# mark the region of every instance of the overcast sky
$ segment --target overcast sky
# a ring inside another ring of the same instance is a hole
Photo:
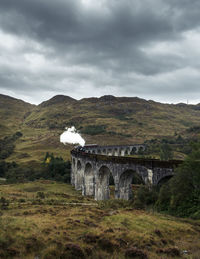
[[[101,96],[107,94],[118,96],[136,96],[147,99],[170,103],[184,102],[195,103],[200,103],[200,0],[195,0],[0,0],[0,93],[5,94],[31,102],[36,104],[53,96],[59,94],[67,95],[77,99],[94,96]]]

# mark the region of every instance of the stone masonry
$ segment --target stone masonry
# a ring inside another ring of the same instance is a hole
[[[157,185],[163,178],[173,176],[174,172],[174,168],[178,166],[182,161],[176,160],[166,161],[162,161],[155,159],[149,159],[126,157],[132,153],[137,153],[140,149],[145,150],[145,145],[109,146],[88,145],[83,148],[78,147],[71,151],[72,164],[71,177],[71,183],[75,188],[77,190],[81,190],[83,195],[94,196],[95,200],[108,200],[110,195],[109,184],[109,179],[111,174],[113,176],[115,188],[115,198],[129,200],[132,196],[132,190],[131,185],[134,174],[137,174],[145,184],[153,185]]]

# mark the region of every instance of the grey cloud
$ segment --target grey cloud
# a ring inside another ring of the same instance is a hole
[[[116,49],[134,45],[142,44],[144,40],[154,40],[159,37],[168,38],[173,32],[172,27],[166,14],[161,15],[151,8],[151,1],[144,1],[147,6],[140,6],[139,10],[135,9],[133,4],[129,1],[112,1],[112,6],[108,5],[108,14],[105,14],[104,11],[90,10],[85,10],[81,5],[81,1],[65,1],[61,0],[57,1],[38,0],[32,1],[16,1],[4,0],[0,3],[1,11],[1,24],[4,26],[5,30],[9,30],[13,33],[29,36],[50,44],[57,44],[63,47],[76,46],[78,47],[83,44],[89,50],[100,48],[108,52]]]
[[[79,96],[78,92],[87,96],[91,95],[91,88],[96,89],[99,94],[108,92],[109,86],[115,93],[131,95],[136,93],[147,96],[151,94],[157,96],[162,94],[168,96],[168,92],[164,90],[167,84],[164,79],[168,77],[167,73],[177,74],[188,65],[195,70],[198,66],[194,56],[190,57],[182,52],[180,56],[175,53],[144,52],[143,49],[164,42],[183,44],[185,32],[189,30],[196,31],[200,25],[200,2],[195,0],[143,0],[126,0],[120,1],[116,0],[102,1],[102,7],[95,8],[94,0],[92,8],[84,6],[81,0],[0,0],[0,28],[4,33],[8,33],[24,40],[25,44],[21,47],[20,52],[3,54],[2,61],[13,54],[20,62],[19,70],[11,64],[7,67],[1,62],[0,83],[0,88],[11,89],[17,92],[21,90],[34,93],[35,90],[43,92],[48,91],[56,94],[59,91],[69,95]],[[47,62],[39,64],[39,68],[29,67],[24,57],[25,54],[41,54]],[[188,87],[178,78],[171,82],[173,91],[176,95],[180,85],[183,92]],[[181,75],[185,83],[193,80],[186,72],[186,77]],[[85,93],[79,86],[82,82],[85,86]],[[31,47],[30,42],[34,43]],[[35,47],[38,43],[39,48]],[[161,76],[163,80],[159,81]]]

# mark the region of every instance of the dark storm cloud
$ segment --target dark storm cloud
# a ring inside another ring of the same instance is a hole
[[[45,100],[47,91],[52,94],[61,93],[71,95],[78,98],[94,95],[108,94],[125,95],[134,95],[138,94],[143,97],[171,100],[167,87],[176,98],[172,100],[177,100],[181,90],[183,95],[189,91],[197,91],[196,82],[199,78],[198,74],[199,64],[195,60],[199,52],[186,53],[191,37],[200,42],[199,31],[200,21],[199,17],[200,11],[200,2],[195,0],[143,0],[107,0],[102,1],[60,0],[0,0],[0,27],[1,33],[0,40],[4,41],[5,36],[5,44],[0,45],[1,56],[0,67],[0,87],[4,92],[8,89],[17,92],[22,91],[24,96],[39,91]],[[190,81],[190,86],[184,83]],[[12,46],[6,47],[7,42]],[[7,63],[8,58],[13,61]],[[37,101],[37,94],[33,101]],[[186,35],[191,31],[191,36]],[[42,100],[41,96],[38,101]]]

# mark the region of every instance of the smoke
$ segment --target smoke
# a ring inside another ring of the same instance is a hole
[[[66,131],[64,132],[60,135],[60,142],[62,142],[64,144],[78,144],[82,146],[82,148],[85,144],[85,141],[81,136],[76,130],[74,126],[70,127],[72,128],[67,128],[66,126]]]

